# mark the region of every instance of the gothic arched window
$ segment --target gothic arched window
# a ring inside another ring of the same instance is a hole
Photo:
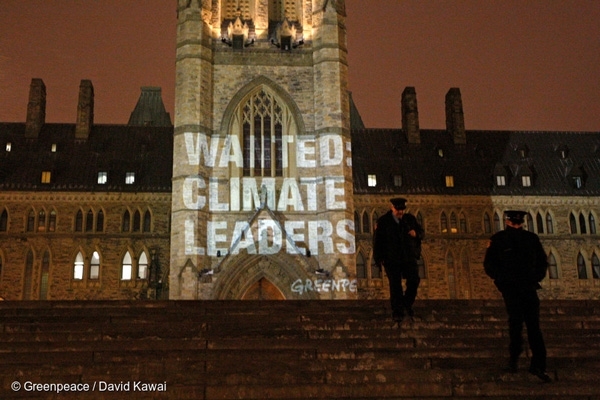
[[[578,278],[581,279],[588,279],[587,269],[584,257],[581,253],[578,253],[577,260],[577,264]]]
[[[548,266],[549,264],[548,271],[549,279],[557,279],[559,278],[557,261],[556,260],[555,256],[551,253],[548,257]]]
[[[546,218],[546,223],[547,233],[549,234],[553,234],[553,221],[552,217],[550,213],[547,213]]]
[[[263,89],[250,96],[242,107],[242,137],[243,159],[243,176],[253,176],[278,177],[283,176],[283,109],[275,97]]]
[[[83,278],[84,266],[84,260],[83,256],[81,252],[78,252],[78,253],[75,258],[75,261],[73,267],[73,279],[78,280],[82,280]]]
[[[367,272],[365,266],[365,261],[362,252],[359,252],[357,256],[356,264],[357,276],[358,279],[367,279]]]

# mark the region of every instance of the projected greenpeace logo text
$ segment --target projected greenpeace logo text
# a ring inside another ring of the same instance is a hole
[[[217,252],[237,254],[243,249],[249,254],[269,255],[284,251],[290,254],[306,253],[307,249],[313,254],[355,254],[354,221],[350,219],[287,220],[281,225],[273,219],[260,219],[252,227],[246,219],[232,222],[214,217],[220,212],[253,211],[265,206],[274,211],[312,212],[346,210],[344,176],[316,176],[300,173],[301,178],[233,177],[226,182],[213,177],[207,179],[198,175],[187,176],[183,183],[183,204],[187,210],[207,210],[216,214],[207,222],[206,243],[198,245],[196,238],[196,218],[185,220],[185,254],[217,256]],[[341,135],[330,134],[319,137],[303,138],[283,135],[282,157],[283,169],[289,166],[288,145],[292,144],[296,160],[295,164],[298,171],[342,165],[344,161],[344,142]],[[196,166],[202,165],[213,168],[243,168],[243,153],[238,137],[234,135],[208,137],[204,134],[185,133],[184,138],[189,165]],[[307,248],[301,248],[293,243],[305,243]]]

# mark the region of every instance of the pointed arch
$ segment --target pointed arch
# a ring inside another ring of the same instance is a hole
[[[459,232],[462,233],[468,233],[468,226],[467,219],[465,213],[461,211],[459,214]]]
[[[121,276],[121,280],[124,281],[128,281],[132,280],[133,268],[133,260],[130,252],[128,249],[124,255],[122,259]]]
[[[359,250],[357,254],[356,264],[357,272],[357,278],[360,279],[368,279],[366,265],[364,256],[363,255],[362,250]]]
[[[56,231],[57,217],[57,213],[55,209],[53,207],[50,211],[48,218],[48,232],[54,232]]]
[[[137,273],[137,279],[144,280],[148,279],[149,273],[149,258],[147,252],[143,249],[138,258]]]
[[[26,231],[29,232],[33,232],[35,229],[35,223],[36,217],[35,212],[33,208],[30,208],[27,215],[26,224]]]
[[[143,219],[142,230],[144,233],[148,233],[152,231],[152,214],[150,209],[148,208],[144,213]]]
[[[358,211],[355,210],[354,213],[354,220],[356,232],[361,232],[360,226],[360,217]]]
[[[39,300],[47,300],[48,298],[49,287],[50,279],[50,265],[51,261],[50,257],[50,253],[47,248],[42,255],[41,272],[40,282],[39,287]]]
[[[37,226],[36,231],[39,232],[45,232],[46,230],[46,211],[43,207],[38,211],[37,222]]]
[[[225,111],[222,122],[220,132],[221,136],[236,138],[231,142],[238,145],[241,159],[237,163],[230,163],[231,176],[287,177],[295,175],[296,169],[296,142],[295,137],[304,133],[305,129],[301,113],[295,102],[285,90],[274,82],[265,77],[259,77],[246,85],[232,98]]]
[[[75,259],[73,265],[73,275],[72,275],[74,280],[83,280],[84,274],[84,258],[83,253],[80,251],[75,255]]]
[[[539,234],[543,234],[544,232],[544,226],[542,214],[539,211],[536,215],[536,225],[537,233]]]
[[[592,235],[596,235],[597,233],[596,219],[593,212],[590,212],[588,219],[589,229],[589,233]]]
[[[569,220],[570,232],[572,234],[578,234],[577,223],[575,216],[573,212],[571,212],[569,216]]]
[[[595,250],[592,256],[592,278],[598,280],[596,279],[600,279],[600,259],[597,252]]]
[[[453,210],[450,215],[450,232],[454,234],[459,232],[458,227],[457,217],[455,212]]]
[[[98,232],[103,232],[104,230],[104,214],[105,216],[103,209],[101,209],[97,212],[96,221],[96,227],[95,231]]]
[[[497,210],[494,214],[494,232],[498,232],[502,230],[501,218],[500,215],[501,215]]]
[[[454,255],[452,251],[448,250],[446,254],[446,265],[448,282],[449,298],[452,299],[457,299],[457,292],[456,287],[457,283],[456,278],[456,272],[455,259]]]
[[[585,259],[582,253],[580,251],[577,256],[577,268],[578,278],[582,280],[587,280],[588,278],[587,267]]]
[[[76,214],[75,218],[74,229],[75,232],[83,232],[83,211],[80,209],[79,209]]]
[[[32,249],[28,249],[27,253],[26,253],[23,279],[22,298],[24,300],[31,300],[33,293],[33,284],[34,258],[34,254]]]
[[[129,209],[126,209],[123,214],[121,228],[122,226],[122,232],[130,232],[131,228],[131,215]]]
[[[587,232],[587,227],[585,215],[582,211],[579,215],[579,230],[581,234],[586,234]]]
[[[7,232],[8,230],[8,219],[9,221],[8,214],[8,210],[5,208],[3,208],[0,213],[0,232]]]
[[[554,220],[552,215],[550,211],[549,210],[546,214],[546,230],[547,234],[553,234],[554,232]]]
[[[483,219],[483,232],[486,234],[491,234],[492,232],[492,224],[490,216],[488,212],[484,212]]]
[[[101,268],[101,259],[100,255],[98,251],[94,251],[90,260],[89,272],[88,277],[91,280],[97,280],[100,278]]]
[[[371,218],[367,209],[363,211],[362,220],[362,228],[361,232],[366,233],[370,233],[371,231],[371,226],[370,221],[371,223]]]
[[[448,233],[448,219],[446,214],[443,210],[440,216],[440,229],[441,233]]]
[[[549,279],[554,280],[559,279],[559,272],[558,263],[553,251],[550,251],[547,261],[548,261],[548,275]]]

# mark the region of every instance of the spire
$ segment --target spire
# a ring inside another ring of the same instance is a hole
[[[402,94],[401,105],[402,127],[407,137],[409,143],[420,143],[420,132],[418,114],[418,110],[416,92],[414,87],[406,87]]]
[[[38,137],[40,131],[45,122],[46,102],[46,88],[44,82],[40,79],[33,78],[31,82],[29,96],[29,100],[27,109],[26,126],[26,131],[25,136],[29,138],[34,138]]]
[[[162,91],[160,87],[142,87],[140,96],[133,112],[131,113],[128,125],[133,126],[147,126],[168,127],[172,126],[170,115],[166,110],[163,102],[161,93]]]
[[[94,110],[94,92],[92,82],[89,80],[81,80],[79,92],[79,97],[77,113],[76,131],[75,134],[76,139],[88,139],[93,124]]]
[[[447,93],[445,102],[446,106],[446,126],[447,130],[452,136],[455,144],[466,144],[466,136],[465,129],[463,108],[461,94],[459,88],[451,88]]]

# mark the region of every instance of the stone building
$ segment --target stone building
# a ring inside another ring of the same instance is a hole
[[[551,265],[541,296],[548,298],[600,298],[600,246],[597,223],[600,210],[600,132],[467,131],[459,88],[450,88],[446,97],[446,129],[420,129],[416,90],[408,86],[399,97],[402,126],[391,129],[366,129],[348,91],[345,10],[343,0],[178,0],[175,112],[173,125],[161,102],[159,88],[144,88],[127,126],[93,124],[93,85],[82,80],[76,124],[45,124],[45,86],[41,80],[32,80],[26,123],[0,123],[0,297],[7,299],[95,299],[154,298],[189,299],[332,299],[387,297],[386,277],[372,262],[372,234],[375,221],[388,210],[390,197],[408,197],[408,206],[425,228],[419,298],[487,299],[499,296],[482,269],[482,262],[489,237],[502,227],[503,211],[516,208],[530,211],[527,228],[540,235]]]

